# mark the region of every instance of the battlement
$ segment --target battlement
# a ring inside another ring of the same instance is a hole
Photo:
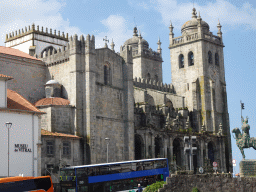
[[[73,37],[71,36],[69,37],[67,46],[62,46],[62,48],[57,49],[57,51],[56,52],[51,50],[45,51],[43,53],[41,57],[41,55],[37,56],[37,55],[34,56],[41,59],[48,64],[45,65],[49,66],[65,62],[69,60],[69,56],[72,54],[76,53],[77,54],[85,54],[85,51],[88,50],[95,48],[95,38],[93,34],[92,36],[88,35],[87,34],[86,41],[83,35],[80,36],[79,41],[76,33]]]
[[[165,92],[174,93],[174,88],[172,84],[165,84],[167,83],[163,84],[163,83],[158,81],[158,82],[146,79],[143,79],[135,77],[135,79],[133,81],[134,86],[137,87],[145,89],[148,88],[157,90]]]
[[[39,26],[38,24],[36,29],[34,24],[30,25],[32,26],[25,27],[25,29],[19,29],[18,31],[12,32],[8,34],[6,34],[6,38],[5,43],[16,39],[27,35],[33,33],[45,36],[47,36],[59,39],[66,41],[68,41],[68,33],[64,34],[64,32],[60,33],[60,31],[59,30],[57,34],[55,29],[54,31],[54,33],[50,27],[49,31],[48,33],[48,28],[45,28],[45,32],[43,27],[42,26],[40,31]]]
[[[197,40],[199,39],[198,34],[199,33],[192,33],[194,34],[190,34],[185,36],[180,36],[172,39],[172,44],[170,44],[170,47],[183,44],[184,43],[185,43]],[[222,45],[221,37],[213,35],[210,31],[210,33],[204,33],[202,34],[202,38],[200,39],[204,39],[208,41],[213,42],[213,43]]]
[[[37,54],[36,57],[38,58],[39,58],[46,63],[46,66],[50,66],[58,64],[65,62],[69,60],[69,57],[70,53],[69,55],[70,50],[69,49],[69,44],[67,48],[66,51],[64,46],[63,45],[62,49],[57,49],[57,50],[56,54],[53,50],[51,53],[50,49],[48,52],[44,51],[42,58],[41,56],[37,57]]]

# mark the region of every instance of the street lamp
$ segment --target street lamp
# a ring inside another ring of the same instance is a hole
[[[189,154],[190,164],[189,162],[190,166],[190,172],[192,169],[192,158],[193,152],[197,150],[197,147],[193,147],[192,144],[196,142],[196,136],[184,136],[184,144],[185,142],[184,152]]]
[[[105,138],[105,139],[107,143],[107,164],[108,162],[108,147],[110,139],[109,138]]]
[[[9,176],[9,129],[11,128],[12,124],[13,123],[7,122],[5,124],[8,130],[8,178]]]

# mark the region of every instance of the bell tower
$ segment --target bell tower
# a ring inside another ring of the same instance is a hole
[[[209,30],[209,26],[200,16],[200,12],[198,16],[195,8],[192,9],[192,19],[186,22],[181,28],[182,36],[174,38],[173,27],[170,23],[170,32],[169,36],[170,44],[169,46],[171,58],[172,82],[174,86],[176,93],[185,97],[185,104],[193,114],[193,128],[198,131],[201,131],[202,124],[205,127],[206,131],[214,133],[212,134],[217,134],[220,122],[222,125],[226,124],[226,132],[229,132],[229,125],[228,120],[226,92],[225,72],[224,71],[223,46],[221,27],[220,23],[217,24],[218,30],[217,36],[213,35]]]
[[[232,170],[230,166],[232,157],[231,152],[231,143],[230,136],[229,117],[227,103],[226,85],[225,78],[223,47],[224,47],[220,23],[218,22],[217,26],[218,30],[217,35],[213,35],[208,24],[198,15],[195,8],[192,9],[192,19],[183,24],[181,31],[182,35],[174,38],[173,27],[171,23],[169,36],[170,43],[169,47],[170,51],[171,61],[172,83],[177,94],[185,97],[185,105],[188,109],[190,111],[193,130],[199,132],[207,131],[211,134],[216,135],[220,132],[219,127],[223,126],[223,134],[227,136],[223,138],[227,141],[227,145],[225,145],[226,166],[227,170]]]

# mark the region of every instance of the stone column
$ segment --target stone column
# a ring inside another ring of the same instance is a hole
[[[205,145],[206,157],[208,160],[208,144],[206,140]]]
[[[151,144],[152,148],[151,146],[152,152],[152,158],[155,158],[155,138],[153,134],[152,133],[152,138],[151,136],[152,142],[151,141],[152,146]]]
[[[162,157],[167,158],[168,158],[167,153],[168,139],[166,135],[164,138],[163,136],[164,144],[164,156]]]
[[[148,133],[146,131],[145,136],[145,157],[147,160],[149,156],[149,152],[148,149],[149,145],[148,141],[149,141],[148,137]]]
[[[200,164],[202,168],[204,165],[204,156],[203,152],[204,148],[204,142],[205,141],[201,140],[201,145],[200,150],[201,148],[200,152],[201,150]]]
[[[227,172],[226,162],[226,158],[224,157],[226,157],[225,152],[225,140],[223,136],[221,140],[222,145],[222,149],[223,153],[222,152],[223,156],[222,154],[223,164],[224,172]]]
[[[173,138],[171,137],[169,138],[170,144],[170,159],[169,160],[172,165],[173,163]]]

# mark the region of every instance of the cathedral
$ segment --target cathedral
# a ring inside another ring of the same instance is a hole
[[[205,167],[207,163],[218,162],[218,172],[232,172],[232,161],[230,131],[225,78],[222,33],[220,23],[217,24],[218,31],[217,35],[213,35],[208,25],[193,8],[192,13],[192,19],[186,22],[181,28],[182,36],[174,37],[172,24],[170,24],[169,45],[171,62],[172,84],[164,84],[162,74],[162,51],[160,39],[157,43],[158,47],[156,51],[152,50],[135,27],[131,38],[125,41],[120,48],[120,52],[115,52],[113,40],[109,49],[107,42],[103,48],[95,49],[95,39],[94,35],[81,36],[65,34],[58,31],[33,25],[6,35],[6,47],[17,49],[33,57],[33,62],[26,59],[23,65],[6,63],[1,64],[1,68],[5,75],[13,76],[16,82],[9,82],[8,86],[35,105],[41,111],[46,113],[40,116],[41,136],[41,169],[43,175],[46,168],[55,168],[63,164],[63,166],[122,161],[163,157],[168,158],[170,169],[179,170],[193,170],[198,173],[198,167]]]

